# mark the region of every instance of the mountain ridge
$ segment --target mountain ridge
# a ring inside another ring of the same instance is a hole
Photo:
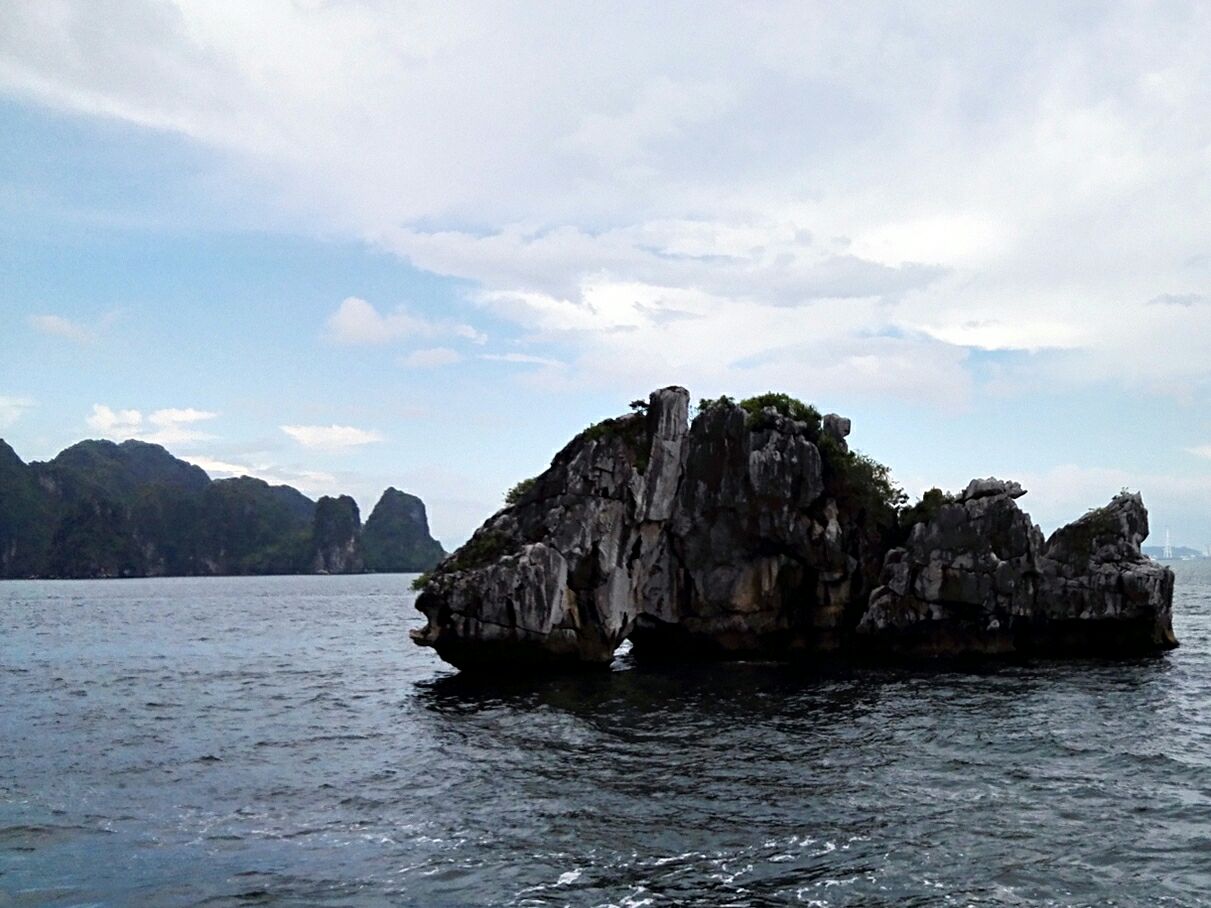
[[[25,463],[8,443],[0,438],[0,578],[79,578],[319,573],[357,573],[369,570],[425,571],[446,554],[430,533],[422,499],[390,488],[373,511],[398,509],[399,495],[406,499],[405,513],[388,527],[362,525],[356,503],[349,496],[310,498],[292,487],[245,476],[213,480],[202,468],[175,457],[161,445],[134,440],[119,442],[89,439],[72,444],[50,460]],[[371,568],[362,552],[367,546],[374,554]]]

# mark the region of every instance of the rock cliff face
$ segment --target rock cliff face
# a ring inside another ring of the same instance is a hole
[[[1045,540],[1016,502],[1021,486],[993,479],[973,481],[958,499],[933,498],[934,512],[904,511],[916,525],[901,527],[896,493],[882,468],[848,449],[849,419],[816,412],[778,394],[737,404],[726,398],[702,404],[690,425],[686,390],[672,386],[655,392],[640,411],[592,426],[573,439],[511,505],[497,513],[426,579],[416,606],[429,620],[412,637],[461,669],[606,666],[622,640],[631,639],[638,658],[665,660],[760,657],[818,660],[835,657],[923,657],[1026,653],[1111,655],[1162,650],[1176,645],[1170,623],[1173,573],[1140,554],[1148,517],[1139,496],[1125,494]]]

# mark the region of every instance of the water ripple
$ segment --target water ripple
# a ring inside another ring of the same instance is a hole
[[[769,663],[641,671],[624,655],[613,672],[591,677],[486,683],[456,676],[406,640],[414,619],[405,576],[4,583],[0,597],[0,905],[506,905],[512,906],[931,905],[1199,905],[1211,890],[1211,577],[1178,580],[1177,631],[1185,646],[1167,657],[1126,662],[1038,663],[967,672],[855,671],[825,675]]]

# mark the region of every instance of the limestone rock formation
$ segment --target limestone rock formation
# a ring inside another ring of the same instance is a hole
[[[910,530],[900,525],[899,498],[883,467],[848,449],[849,419],[817,412],[780,394],[736,403],[727,398],[702,403],[691,424],[686,389],[671,387],[654,392],[642,411],[590,426],[556,455],[549,469],[528,484],[426,579],[416,605],[428,620],[412,637],[461,669],[606,666],[623,639],[631,639],[636,657],[650,659],[777,657],[813,661],[840,657],[1151,651],[1176,645],[1169,624],[1173,574],[1139,553],[1148,521],[1139,496],[1124,495],[1045,541],[1014,500],[1025,492],[1019,485],[994,479],[974,480],[955,501],[939,494],[905,513],[918,522]]]
[[[847,628],[855,626],[883,559],[882,533],[894,515],[878,503],[851,501],[850,472],[861,461],[838,444],[824,442],[815,411],[787,415],[774,406],[751,412],[725,398],[703,407],[690,426],[688,391],[674,387],[652,393],[646,411],[599,423],[574,438],[514,504],[497,513],[431,575],[417,603],[429,623],[413,637],[459,667],[506,663],[608,664],[617,646],[629,636],[638,655],[664,659],[840,651]]]
[[[424,502],[416,496],[389,487],[384,492],[367,519],[363,529],[362,542],[366,569],[375,572],[421,572],[431,570],[446,554],[440,543],[431,536]]]
[[[868,647],[877,652],[919,656],[990,654],[1128,654],[1163,650],[1177,645],[1171,626],[1173,572],[1142,554],[1140,544],[1148,533],[1147,512],[1139,495],[1123,492],[1105,506],[1058,530],[1045,543],[1041,532],[1013,500],[1025,493],[1017,483],[975,479],[955,502],[944,504],[931,520],[914,525],[906,545],[887,553],[881,586],[875,590],[857,631]]]
[[[312,540],[313,549],[311,570],[316,573],[338,574],[357,573],[363,570],[360,515],[356,502],[349,496],[343,495],[336,498],[323,496],[316,503],[313,523]]]

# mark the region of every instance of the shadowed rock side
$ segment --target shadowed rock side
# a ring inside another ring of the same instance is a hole
[[[673,386],[653,393],[645,410],[586,429],[556,455],[550,467],[434,570],[416,601],[428,624],[412,637],[459,668],[607,665],[623,639],[632,640],[637,658],[656,659],[774,657],[816,661],[837,656],[949,656],[1035,652],[1063,654],[1140,652],[1176,646],[1170,626],[1172,573],[1139,553],[1148,518],[1139,497],[1125,494],[1047,541],[1013,501],[1024,492],[1016,484],[982,479],[906,533],[897,523],[885,480],[845,444],[850,421],[804,408],[740,406],[725,398],[704,406],[689,426],[687,391]]]

